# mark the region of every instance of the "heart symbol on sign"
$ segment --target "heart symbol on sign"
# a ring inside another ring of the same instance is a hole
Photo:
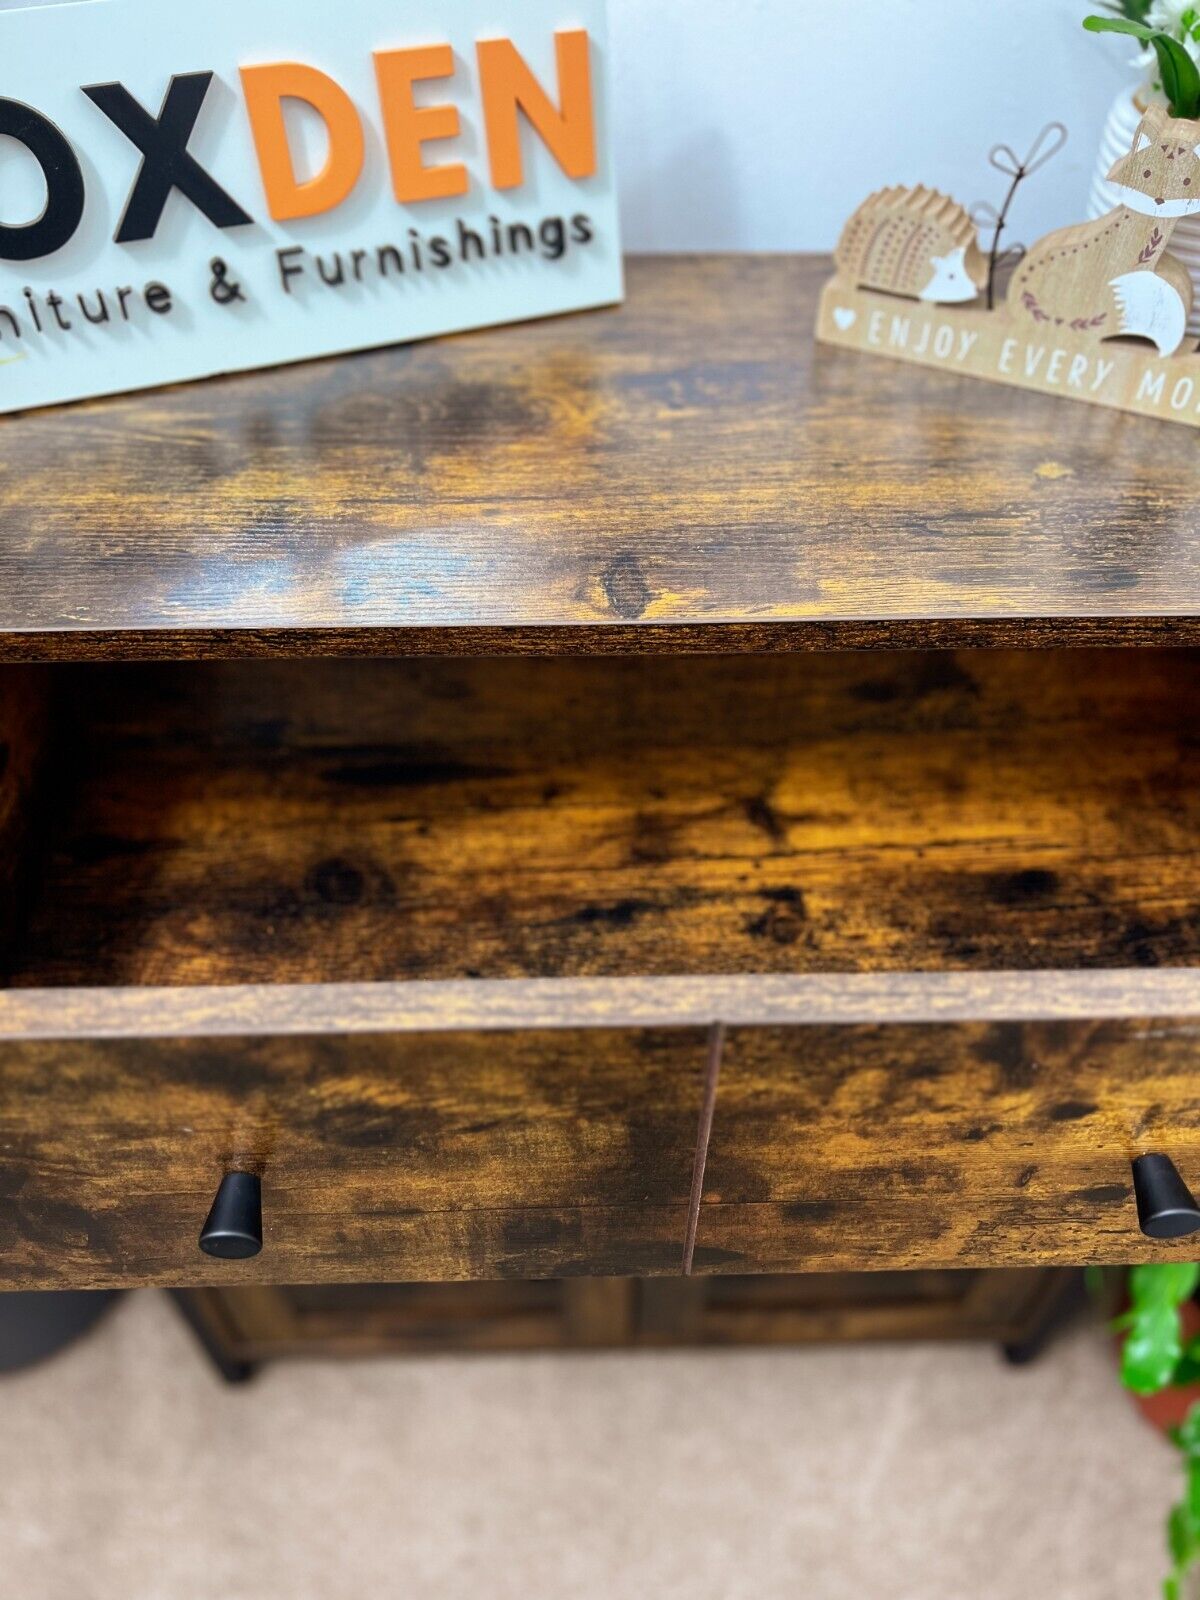
[[[835,307],[833,311],[833,319],[837,328],[844,332],[852,328],[857,319],[857,312],[853,309],[841,307]]]

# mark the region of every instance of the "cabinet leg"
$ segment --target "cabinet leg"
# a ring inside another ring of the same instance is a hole
[[[1003,1344],[1000,1348],[1004,1361],[1009,1365],[1016,1367],[1028,1365],[1038,1358],[1048,1341],[1050,1329],[1039,1332],[1035,1337],[1022,1341]]]
[[[1055,1273],[1034,1310],[1030,1321],[1019,1338],[1002,1343],[1001,1352],[1006,1363],[1013,1366],[1028,1365],[1039,1357],[1056,1332],[1085,1301],[1084,1277],[1081,1271],[1063,1269]]]
[[[256,1363],[233,1358],[222,1348],[219,1338],[200,1309],[190,1292],[185,1290],[171,1290],[170,1296],[215,1368],[225,1382],[232,1384],[244,1383],[256,1375],[258,1368]]]

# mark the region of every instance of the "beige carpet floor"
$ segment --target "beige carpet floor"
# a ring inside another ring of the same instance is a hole
[[[0,1597],[7,1600],[676,1600],[1152,1600],[1160,1592],[1162,1516],[1176,1488],[1176,1461],[1118,1391],[1104,1335],[1085,1326],[1069,1333],[1033,1368],[1009,1370],[990,1347],[906,1346],[751,1352],[418,1359],[276,1366],[242,1390],[220,1385],[165,1297],[132,1295],[86,1340],[43,1367],[0,1381]]]

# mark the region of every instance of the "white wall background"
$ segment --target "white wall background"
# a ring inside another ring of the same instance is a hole
[[[615,131],[627,249],[640,250],[795,250],[831,248],[848,214],[869,191],[884,184],[924,181],[966,204],[1002,196],[1004,180],[987,166],[987,152],[1002,139],[1022,153],[1046,121],[1061,120],[1071,132],[1067,148],[1023,189],[1013,214],[1013,237],[1029,240],[1086,212],[1087,192],[1106,111],[1121,84],[1132,81],[1132,41],[1088,36],[1080,25],[1090,0],[609,0]]]
[[[926,182],[970,205],[1002,196],[1003,180],[987,166],[987,151],[1002,139],[1022,153],[1046,121],[1064,121],[1071,135],[1067,149],[1023,190],[1013,216],[1013,236],[1028,241],[1086,211],[1087,193],[1106,111],[1120,85],[1133,81],[1131,41],[1086,35],[1080,24],[1092,0],[610,0],[612,104],[626,247],[635,250],[795,250],[832,248],[848,214],[870,190],[888,183]],[[64,0],[0,0],[1,10]]]

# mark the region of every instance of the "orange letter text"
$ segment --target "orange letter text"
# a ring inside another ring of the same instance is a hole
[[[317,69],[293,62],[242,67],[240,73],[269,212],[276,222],[306,217],[326,212],[346,199],[357,182],[364,162],[364,140],[360,121],[352,100],[332,78]],[[325,169],[309,181],[297,182],[281,103],[286,97],[302,101],[315,110],[325,123],[330,143]]]
[[[574,180],[591,176],[597,171],[588,36],[584,29],[557,32],[555,36],[560,106],[553,104],[510,39],[481,40],[477,42],[482,97],[493,187],[502,190],[519,187],[524,181],[519,112],[523,112],[564,172]]]
[[[395,198],[400,204],[464,195],[469,188],[467,169],[461,162],[426,166],[421,147],[427,141],[457,137],[460,131],[459,112],[450,104],[418,108],[414,98],[414,84],[419,81],[450,78],[454,71],[453,51],[449,45],[374,52],[374,56]]]

